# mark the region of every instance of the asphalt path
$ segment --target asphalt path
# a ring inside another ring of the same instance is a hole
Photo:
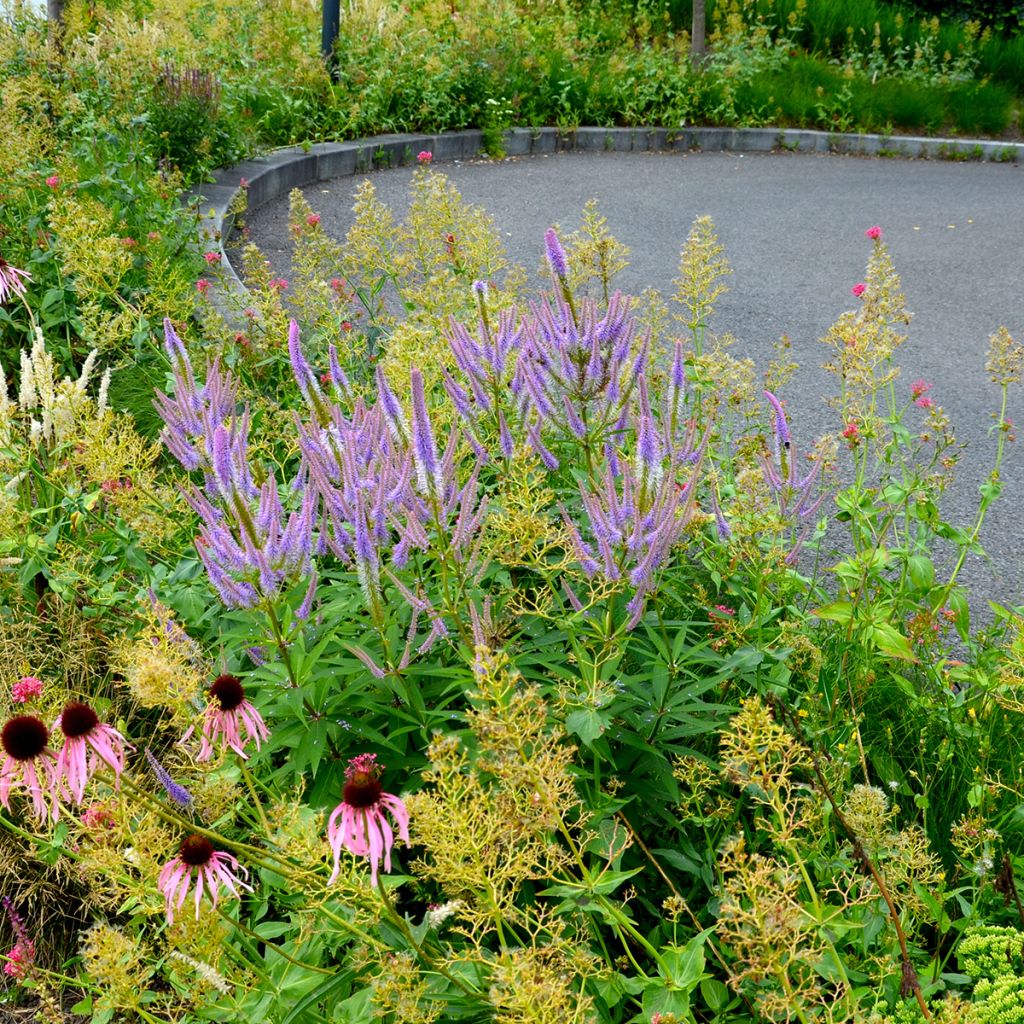
[[[834,377],[821,369],[828,352],[819,340],[839,314],[857,304],[849,289],[862,278],[871,243],[863,235],[868,226],[881,225],[914,318],[898,358],[903,370],[899,386],[909,392],[910,381],[923,378],[933,385],[930,395],[946,412],[965,451],[942,509],[943,517],[959,527],[973,523],[980,485],[991,471],[996,443],[990,432],[1000,393],[984,371],[989,336],[1002,324],[1024,344],[1024,168],[1015,164],[981,164],[796,154],[678,153],[566,153],[557,155],[438,164],[467,201],[487,209],[504,238],[510,259],[533,273],[542,259],[544,230],[556,222],[565,233],[578,228],[583,204],[594,197],[614,236],[631,248],[631,264],[615,281],[628,294],[652,287],[671,296],[681,247],[696,216],[710,215],[734,270],[712,326],[737,338],[733,354],[752,357],[763,371],[780,336],[787,334],[800,369],[783,394],[792,415],[795,442],[809,444],[821,433],[842,429],[826,400],[834,390]],[[963,575],[977,619],[986,620],[988,598],[1008,605],[1024,603],[1024,431],[1003,462],[1003,495],[990,513],[981,537],[990,561],[970,555]],[[365,175],[316,184],[303,190],[328,233],[342,238],[352,222],[352,195]],[[251,235],[280,275],[290,274],[286,198],[249,214]],[[370,173],[380,199],[404,215],[413,167]],[[1024,391],[1019,384],[1011,392],[1008,414],[1024,430]]]

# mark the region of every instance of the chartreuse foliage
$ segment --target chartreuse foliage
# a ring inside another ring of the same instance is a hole
[[[865,281],[823,340],[835,380],[836,434],[807,446],[786,412],[787,360],[760,371],[715,331],[715,303],[736,283],[711,221],[699,218],[682,248],[674,296],[622,296],[613,279],[629,258],[593,206],[574,235],[547,232],[548,286],[535,291],[506,259],[487,215],[467,207],[443,176],[421,167],[404,221],[364,189],[348,240],[331,240],[305,201],[293,200],[294,275],[287,292],[250,252],[251,322],[243,345],[225,328],[165,323],[155,410],[165,459],[110,404],[109,359],[100,351],[76,374],[33,292],[5,280],[6,311],[33,332],[0,408],[2,491],[3,847],[7,998],[54,1020],[69,1001],[92,1020],[346,1022],[371,1020],[869,1022],[1017,1020],[1024,913],[1019,893],[1024,631],[1010,609],[979,635],[959,573],[977,544],[1012,434],[1005,397],[1020,376],[1022,351],[1005,328],[992,335],[987,365],[997,405],[991,470],[973,523],[946,523],[938,511],[960,449],[927,381],[904,382],[897,361],[909,313],[881,229],[871,228]],[[938,539],[954,548],[952,562],[935,558]]]

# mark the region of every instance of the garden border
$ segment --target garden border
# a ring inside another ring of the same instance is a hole
[[[225,290],[238,298],[248,294],[225,249],[237,225],[232,209],[243,180],[247,182],[248,208],[255,209],[292,191],[317,182],[415,163],[419,151],[428,150],[436,162],[478,158],[484,150],[484,133],[478,129],[435,134],[385,134],[342,143],[320,143],[285,148],[213,172],[214,182],[197,185],[184,194],[185,200],[197,199],[201,212],[198,242],[203,252],[219,252],[223,277],[218,287],[211,287],[206,297],[230,324],[238,320],[238,313],[226,299]],[[559,152],[655,152],[728,151],[751,153],[793,152],[966,161],[1024,162],[1024,143],[866,134],[841,134],[804,129],[695,127],[678,129],[581,127],[571,132],[550,128],[513,128],[504,133],[502,147],[506,156],[544,155]]]

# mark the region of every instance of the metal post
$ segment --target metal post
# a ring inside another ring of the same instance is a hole
[[[323,0],[322,18],[321,52],[333,79],[336,65],[335,50],[340,28],[340,0]]]

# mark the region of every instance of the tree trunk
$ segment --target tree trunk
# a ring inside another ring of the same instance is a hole
[[[705,30],[706,20],[706,5],[705,0],[693,0],[692,9],[691,48],[690,47],[691,61],[698,66],[703,60],[706,53],[706,34]]]
[[[64,21],[65,0],[46,0],[46,7],[50,39],[58,51],[61,49]]]

